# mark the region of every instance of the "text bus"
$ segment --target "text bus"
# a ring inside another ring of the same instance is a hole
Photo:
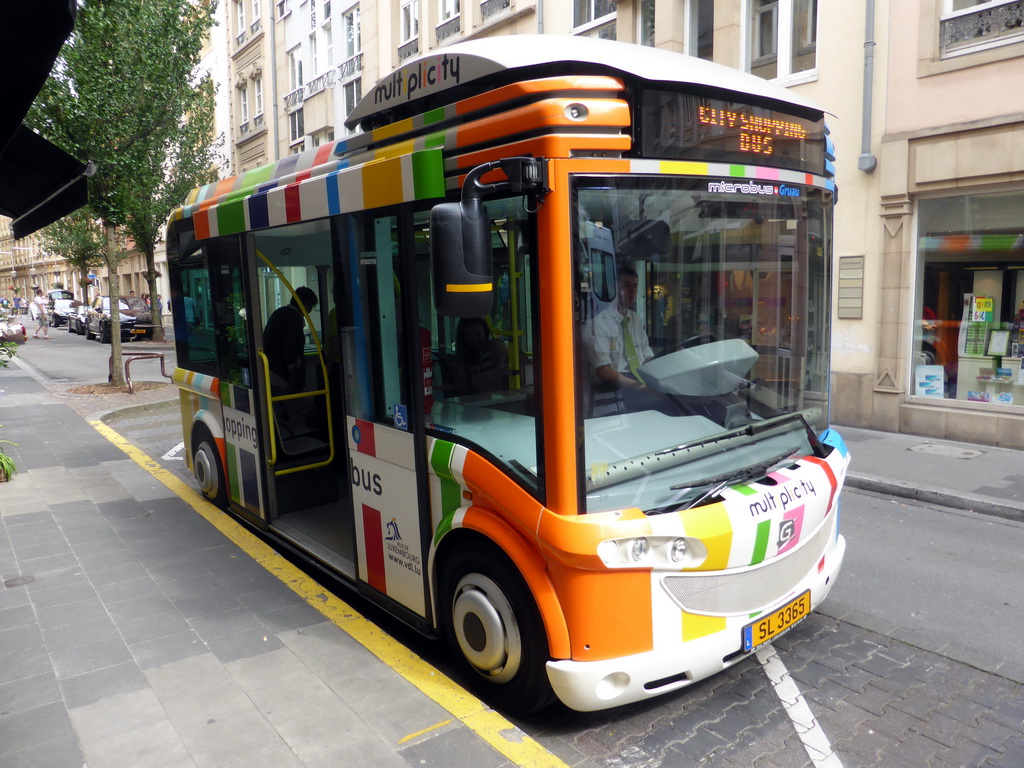
[[[364,594],[423,632],[443,635],[492,697],[524,710],[557,698],[580,711],[614,706],[678,689],[732,665],[806,616],[827,595],[844,559],[837,502],[849,459],[841,438],[828,427],[831,221],[835,189],[832,150],[821,110],[782,88],[714,64],[655,49],[591,39],[502,37],[457,44],[403,66],[368,93],[349,118],[362,132],[199,189],[170,219],[168,245],[183,427],[189,463],[204,495],[292,549],[340,573]]]

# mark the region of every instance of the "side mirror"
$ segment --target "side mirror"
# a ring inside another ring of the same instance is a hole
[[[458,203],[444,203],[433,207],[430,216],[430,246],[433,274],[435,306],[439,314],[452,317],[480,317],[490,313],[493,305],[493,274],[490,223],[486,208],[479,198],[470,198]]]

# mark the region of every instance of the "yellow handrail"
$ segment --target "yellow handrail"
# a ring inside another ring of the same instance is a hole
[[[324,359],[322,347],[314,324],[303,303],[297,296],[293,287],[284,275],[261,251],[257,250],[257,255],[274,273],[281,281],[291,295],[304,318],[306,325],[310,330],[315,345],[324,387],[314,391],[275,396],[271,395],[269,362],[261,348],[257,351],[262,360],[268,399],[268,415],[270,419],[271,450],[272,460],[268,466],[273,467],[276,462],[276,446],[273,403],[278,401],[299,399],[324,395],[327,421],[329,454],[324,461],[275,471],[275,476],[279,476],[326,466],[332,463],[335,455],[335,447],[333,423],[327,367]]]

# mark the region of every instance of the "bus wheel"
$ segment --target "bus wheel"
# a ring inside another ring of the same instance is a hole
[[[445,563],[441,579],[441,598],[442,618],[449,646],[471,671],[475,679],[486,684],[486,694],[517,713],[524,714],[540,709],[555,700],[544,666],[549,657],[544,627],[529,589],[513,564],[502,551],[492,544],[473,543],[455,550]]]
[[[216,448],[216,444],[206,428],[197,426],[194,431],[193,438],[192,468],[194,476],[201,491],[205,497],[219,508],[224,509],[227,503],[227,494],[224,482],[224,476],[219,453]]]

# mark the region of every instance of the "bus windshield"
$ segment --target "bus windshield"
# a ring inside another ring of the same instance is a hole
[[[830,192],[815,187],[741,179],[644,176],[612,177],[576,177],[573,186],[576,228],[578,399],[583,420],[583,461],[587,513],[637,507],[649,513],[673,511],[711,502],[723,487],[757,479],[820,449],[815,435],[826,428],[828,415]]]

